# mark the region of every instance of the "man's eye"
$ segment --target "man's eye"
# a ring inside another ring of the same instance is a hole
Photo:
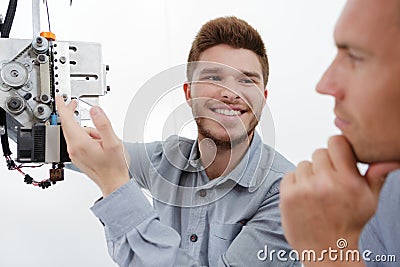
[[[250,79],[241,79],[240,82],[248,84],[253,84],[256,82]]]
[[[216,75],[203,75],[205,76],[200,76],[199,80],[200,79],[202,81],[220,81],[222,80],[220,76]]]
[[[211,76],[207,76],[206,75],[205,80],[217,81],[221,81],[221,78],[218,76],[213,75]]]
[[[363,60],[363,58],[352,53],[348,52],[347,55],[350,60],[354,62],[359,62]]]

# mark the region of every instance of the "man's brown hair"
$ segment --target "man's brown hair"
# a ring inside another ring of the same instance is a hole
[[[200,55],[202,52],[209,48],[219,44],[226,44],[234,48],[241,48],[253,51],[258,57],[262,67],[264,86],[264,88],[267,84],[269,73],[269,65],[265,47],[260,34],[250,25],[245,21],[232,16],[230,17],[223,17],[214,19],[204,24],[196,36],[191,48],[188,58],[188,62],[199,61]],[[187,77],[190,82],[193,75],[193,68],[188,65],[187,72]]]

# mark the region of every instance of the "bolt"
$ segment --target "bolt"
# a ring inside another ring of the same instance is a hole
[[[42,103],[43,102],[47,102],[49,99],[48,95],[45,94],[41,96]]]
[[[41,54],[40,54],[37,59],[39,59],[37,60],[41,63],[45,63],[46,61],[46,56]]]
[[[44,110],[45,109],[41,106],[39,106],[37,110],[39,114],[43,114]]]
[[[41,37],[37,37],[36,39],[36,43],[39,47],[43,46],[43,41]]]
[[[62,56],[61,56],[59,60],[60,60],[60,63],[65,64],[66,62],[66,57]]]
[[[19,75],[19,74],[18,70],[11,70],[10,75],[13,77],[18,77]]]
[[[7,105],[10,110],[16,110],[20,109],[22,105],[22,101],[18,98],[12,98],[8,101]]]

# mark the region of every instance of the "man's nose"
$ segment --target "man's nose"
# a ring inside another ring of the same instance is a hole
[[[240,99],[240,92],[234,87],[238,86],[236,85],[234,79],[227,79],[224,83],[220,85],[220,93],[222,98],[232,100],[236,99]]]
[[[318,93],[332,96],[336,99],[341,100],[344,96],[344,88],[343,88],[346,79],[345,70],[341,68],[340,63],[339,66],[337,60],[334,60],[325,72],[316,86],[316,90]]]

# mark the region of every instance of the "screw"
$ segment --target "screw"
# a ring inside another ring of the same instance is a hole
[[[41,96],[42,103],[43,102],[49,101],[47,100],[49,99],[48,95],[45,94]]]
[[[66,58],[63,56],[61,56],[60,59],[59,59],[62,64],[65,64],[66,62]]]
[[[46,61],[46,56],[41,54],[40,54],[37,59],[39,59],[37,60],[41,63],[45,63]]]
[[[20,109],[22,105],[22,101],[18,98],[12,98],[8,101],[7,105],[10,110],[16,110]]]
[[[44,110],[45,109],[41,106],[39,106],[38,109],[37,109],[39,114],[43,114]]]
[[[19,72],[16,70],[11,70],[10,74],[11,74],[12,77],[18,77],[19,76]]]
[[[36,43],[39,47],[43,46],[43,41],[41,37],[37,37],[36,39]]]

